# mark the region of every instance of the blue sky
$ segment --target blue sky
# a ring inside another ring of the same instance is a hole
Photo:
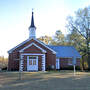
[[[65,35],[67,32],[66,27],[65,29],[66,17],[69,15],[73,15],[75,11],[76,11],[80,8],[83,8],[89,5],[90,5],[90,0],[0,0],[0,56],[3,55],[6,57],[8,56],[7,51],[13,47],[17,45],[28,38],[29,37],[29,33],[28,28],[30,24],[31,20],[31,16],[32,8],[34,8],[34,16],[35,24],[37,28],[36,33],[38,38],[39,37],[44,35],[48,35],[53,36],[55,32],[55,31],[60,29]]]

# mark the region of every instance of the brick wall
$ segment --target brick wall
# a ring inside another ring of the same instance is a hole
[[[19,71],[19,60],[16,61],[17,58],[18,60],[20,55],[19,50],[20,50],[26,46],[32,43],[32,42],[36,44],[40,47],[47,51],[46,55],[45,53],[46,59],[46,67],[50,65],[52,65],[56,66],[56,55],[52,53],[52,51],[47,48],[36,41],[32,39],[33,40],[31,40],[27,42],[21,46],[17,48],[11,53],[9,55],[8,70],[14,70],[18,69]],[[32,45],[32,46],[24,50],[24,53],[34,53],[43,54],[41,50],[36,47]],[[27,65],[26,56],[24,56],[24,69],[22,69],[26,71],[27,69]],[[41,60],[42,62],[41,57],[40,55],[39,60],[38,66],[39,64],[39,70],[41,70]]]
[[[72,58],[60,58],[60,68],[65,68],[69,66],[73,66],[71,65],[68,64],[68,60],[71,59],[72,61]],[[79,66],[80,68],[80,58],[76,58],[76,66]]]
[[[76,65],[79,66],[80,66],[80,58],[76,58]]]
[[[19,70],[19,58],[17,54],[18,53],[11,53],[9,54],[8,65],[8,70],[10,71],[13,70],[11,71],[15,70]]]
[[[68,58],[60,58],[60,66],[61,68],[68,67]]]

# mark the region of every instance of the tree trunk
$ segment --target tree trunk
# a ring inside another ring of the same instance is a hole
[[[84,64],[84,56],[82,56],[82,66],[81,70],[83,71],[85,69]]]
[[[90,70],[90,54],[89,41],[89,35],[86,36],[88,36],[87,39],[87,44],[86,42],[87,46],[87,56],[88,66],[88,70]]]
[[[90,52],[88,55],[88,59],[87,57],[88,61],[88,69],[90,72]]]

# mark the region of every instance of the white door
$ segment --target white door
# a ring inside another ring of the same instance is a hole
[[[34,71],[32,70],[38,71],[38,56],[27,56],[27,68],[28,72],[29,70]]]
[[[60,59],[58,57],[56,60],[56,69],[60,69]]]

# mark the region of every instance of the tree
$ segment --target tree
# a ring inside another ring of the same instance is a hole
[[[79,33],[84,39],[85,41],[85,45],[83,49],[82,48],[82,52],[85,53],[83,54],[89,58],[87,58],[88,62],[88,66],[90,70],[90,6],[87,7],[83,9],[78,9],[80,10],[76,11],[75,16],[69,16],[67,19],[68,23],[67,21],[67,27],[69,31],[75,31]]]
[[[65,38],[64,34],[61,34],[63,33],[59,30],[58,29],[55,33],[55,35],[54,35],[52,40],[51,43],[53,45],[65,45]]]
[[[50,36],[44,35],[46,36],[42,36],[37,39],[41,41],[48,45],[51,43],[52,38]]]
[[[76,31],[74,30],[70,32],[66,37],[67,45],[74,46],[80,53],[83,57],[81,58],[84,60],[81,60],[81,69],[84,70],[82,69],[87,69],[87,60],[85,58],[85,52],[84,54],[85,46],[85,39],[81,36],[83,35],[81,35]],[[82,52],[82,50],[83,50],[83,51]]]
[[[42,41],[43,42],[48,45],[65,45],[66,41],[65,43],[65,38],[64,34],[61,34],[63,33],[59,30],[58,30],[54,33],[56,34],[52,37],[46,35],[44,36],[39,37],[38,40]]]
[[[7,67],[8,63],[8,59],[6,58],[3,57],[5,56],[0,56],[0,69],[8,68]]]
[[[72,33],[67,34],[66,38],[67,44],[68,45],[74,46],[79,52],[83,49],[81,48],[84,48],[85,44],[85,40],[77,31],[73,30],[73,31],[70,32]]]

